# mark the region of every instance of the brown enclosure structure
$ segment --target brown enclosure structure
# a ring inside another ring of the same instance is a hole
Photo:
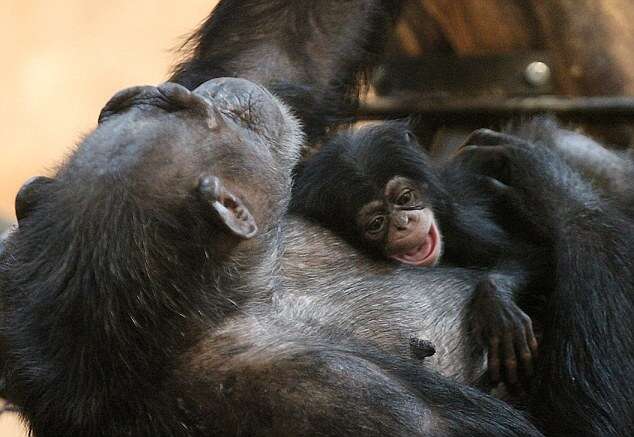
[[[427,132],[441,126],[464,126],[468,128],[497,123],[512,118],[540,113],[554,113],[562,119],[582,123],[612,145],[627,146],[632,143],[632,123],[634,116],[634,10],[630,0],[434,0],[409,0],[382,66],[373,77],[375,92],[368,97],[363,110],[367,117],[403,116],[412,113],[418,114]]]

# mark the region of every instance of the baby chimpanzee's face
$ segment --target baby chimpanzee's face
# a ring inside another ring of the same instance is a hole
[[[422,187],[410,179],[396,175],[387,182],[382,196],[364,205],[357,214],[357,225],[362,239],[372,246],[381,246],[385,255],[390,258],[406,264],[417,266],[432,266],[438,264],[442,251],[442,239],[433,212],[426,203]]]

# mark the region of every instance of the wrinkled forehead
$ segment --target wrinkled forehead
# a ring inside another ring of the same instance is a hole
[[[180,122],[192,122],[216,134],[229,130],[237,131],[242,130],[266,137],[271,140],[278,140],[288,127],[289,121],[282,104],[265,89],[257,84],[243,79],[229,78],[217,78],[204,83],[193,91],[173,83],[166,83],[157,87],[151,86],[133,87],[117,93],[104,107],[99,118],[100,125],[112,119],[120,119],[132,112],[135,123],[144,118],[158,119],[167,114],[181,113]],[[175,121],[173,126],[177,127],[179,121]]]
[[[234,78],[215,78],[204,83],[192,91],[178,84],[168,82],[158,86],[140,86],[124,89],[111,98],[102,110],[99,119],[100,123],[116,115],[120,115],[133,108],[139,108],[159,110],[170,112],[182,110],[198,110],[202,114],[207,114],[212,109],[227,114],[231,113],[250,114],[267,122],[276,122],[280,123],[284,121],[278,102],[266,89],[253,82],[244,79]]]
[[[94,166],[102,169],[123,164],[133,164],[140,159],[174,163],[193,159],[200,164],[209,165],[215,160],[229,173],[240,171],[249,172],[250,168],[273,166],[278,161],[284,169],[296,162],[299,145],[299,125],[281,104],[267,90],[252,82],[243,79],[221,78],[208,81],[192,92],[179,85],[168,83],[158,87],[148,86],[130,88],[115,95],[103,109],[99,119],[100,126],[82,145]]]

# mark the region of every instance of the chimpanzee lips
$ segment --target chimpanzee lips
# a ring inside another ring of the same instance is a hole
[[[433,221],[423,243],[409,251],[402,253],[393,255],[390,257],[402,263],[417,266],[431,266],[435,265],[440,257],[440,244],[439,233],[436,225]]]

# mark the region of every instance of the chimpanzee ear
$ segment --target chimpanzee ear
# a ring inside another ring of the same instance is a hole
[[[50,178],[42,176],[33,177],[26,181],[17,193],[15,201],[15,211],[18,222],[18,225],[23,220],[36,208],[40,198],[42,196],[46,186],[53,182],[54,180]]]
[[[225,226],[228,231],[243,239],[249,239],[255,236],[258,230],[256,222],[251,213],[239,198],[226,188],[219,177],[206,175],[200,178],[197,189],[198,194],[203,202],[210,207],[212,213],[217,220]]]

